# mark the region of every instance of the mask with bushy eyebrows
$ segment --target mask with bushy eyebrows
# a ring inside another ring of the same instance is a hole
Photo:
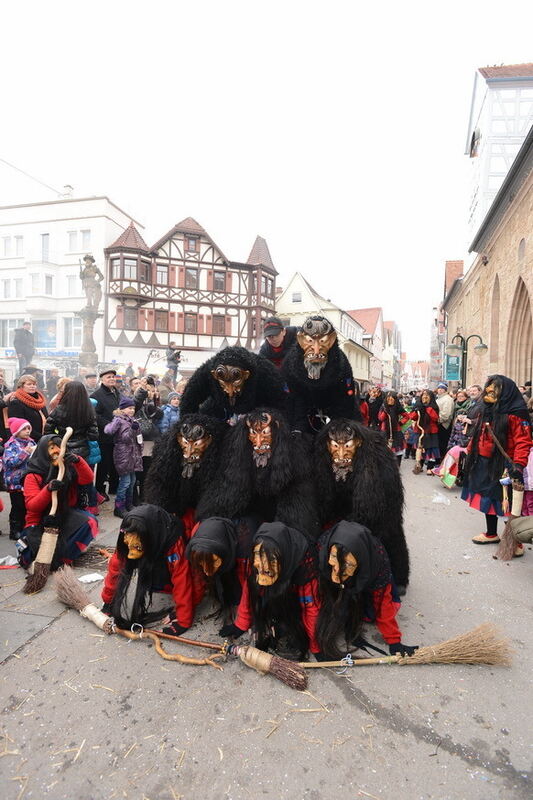
[[[234,365],[229,365],[219,364],[210,373],[214,380],[216,380],[223,391],[228,397],[231,406],[235,405],[237,398],[241,393],[247,380],[250,375],[250,371]]]
[[[187,478],[191,478],[200,465],[201,460],[205,452],[212,442],[212,437],[208,434],[203,426],[199,424],[192,424],[184,423],[177,437],[178,441],[183,453],[183,462],[182,477]]]
[[[259,416],[255,415],[249,415],[246,420],[248,431],[248,438],[253,447],[253,456],[254,462],[257,467],[265,467],[272,454],[272,418],[270,414],[262,412]]]
[[[337,339],[337,335],[331,323],[326,319],[322,317],[317,318],[309,317],[303,324],[301,330],[297,335],[298,344],[302,348],[304,356],[304,364],[307,370],[308,377],[313,380],[318,380],[328,360],[328,354]]]
[[[349,425],[345,425],[331,429],[328,433],[327,447],[331,458],[333,471],[336,481],[346,481],[348,474],[353,471],[353,462],[358,448],[361,444],[360,440],[357,436],[355,430]]]

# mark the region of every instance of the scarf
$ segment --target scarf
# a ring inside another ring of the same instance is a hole
[[[351,593],[358,594],[374,586],[378,580],[382,586],[390,581],[390,568],[379,540],[365,527],[357,523],[343,520],[335,525],[326,535],[319,557],[319,568],[322,575],[330,580],[331,568],[328,562],[330,550],[333,545],[341,546],[354,555],[358,564],[356,573],[345,581],[345,586]]]
[[[14,392],[14,396],[23,404],[35,410],[39,410],[45,407],[46,401],[43,395],[38,391],[30,394],[21,388],[19,388]]]

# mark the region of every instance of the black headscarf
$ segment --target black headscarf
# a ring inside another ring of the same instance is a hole
[[[149,624],[164,614],[151,612],[150,608],[153,591],[157,589],[161,590],[169,581],[169,574],[166,556],[169,551],[183,533],[183,525],[180,520],[174,519],[161,507],[150,504],[143,504],[128,512],[123,519],[117,543],[117,555],[123,560],[124,564],[112,603],[113,615],[120,628],[129,628],[132,623]],[[140,537],[144,551],[142,558],[138,560],[128,559],[128,548],[124,541],[124,535],[129,532],[136,532]],[[137,571],[137,584],[129,619],[122,618],[123,603],[135,571]]]
[[[343,520],[332,527],[325,539],[319,555],[319,568],[321,576],[330,579],[331,567],[328,562],[331,546],[341,546],[344,550],[353,554],[357,561],[357,571],[345,582],[345,587],[353,593],[360,593],[374,586],[379,578],[387,578],[383,573],[387,571],[383,549],[378,539],[365,527],[357,523]],[[387,575],[390,582],[390,567]]]
[[[301,532],[280,522],[262,523],[253,537],[252,542],[252,550],[258,543],[262,542],[279,553],[279,583],[288,583],[302,562],[309,547],[309,541]]]
[[[528,419],[528,412],[526,403],[515,382],[503,375],[496,374],[488,377],[482,395],[483,398],[486,389],[490,384],[495,382],[501,386],[501,392],[497,402],[494,404],[483,404],[493,409],[494,414],[512,414],[526,420]]]
[[[186,549],[186,556],[189,560],[191,555],[195,550],[207,553],[214,553],[222,559],[222,563],[217,573],[224,573],[234,568],[235,564],[237,544],[237,532],[231,520],[221,517],[210,517],[202,522],[189,542]]]
[[[429,389],[425,389],[421,393],[419,397],[417,397],[414,410],[420,412],[420,424],[427,433],[426,429],[429,427],[430,420],[425,410],[430,407],[434,409],[439,415],[439,407],[437,403],[435,393]],[[424,394],[428,395],[430,399],[427,405],[423,405],[422,398]]]
[[[42,476],[47,482],[57,476],[57,468],[55,468],[55,475],[53,474],[54,470],[51,463],[48,451],[48,447],[51,442],[61,446],[61,438],[55,434],[48,434],[41,437],[35,449],[27,462],[26,470],[26,474],[36,474]]]

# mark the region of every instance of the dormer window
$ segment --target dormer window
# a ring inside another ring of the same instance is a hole
[[[186,237],[185,241],[186,247],[186,251],[189,252],[197,252],[197,245],[198,239],[195,237]]]
[[[301,292],[293,292],[292,295],[292,302],[295,303],[301,303],[302,301],[302,296]]]

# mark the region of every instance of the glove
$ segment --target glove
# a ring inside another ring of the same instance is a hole
[[[163,627],[163,632],[175,636],[180,636],[189,629],[180,625],[178,621],[174,618],[167,626]]]
[[[523,467],[517,464],[513,464],[511,469],[509,470],[509,474],[511,478],[522,481],[523,479]]]
[[[313,653],[313,654],[317,662],[324,662],[330,660],[325,654],[321,652]]]
[[[113,615],[112,614],[112,608],[110,603],[104,603],[101,608],[101,611],[109,616]]]
[[[65,483],[62,481],[55,479],[53,479],[48,483],[47,488],[49,492],[58,491],[65,487]]]
[[[389,644],[389,651],[390,655],[411,656],[418,648],[418,646],[407,646],[401,642]]]
[[[238,638],[247,631],[242,630],[232,623],[223,626],[219,631],[219,635],[225,638]]]
[[[66,464],[70,464],[77,463],[80,461],[80,457],[74,453],[72,452],[67,452],[64,457],[64,461]]]

